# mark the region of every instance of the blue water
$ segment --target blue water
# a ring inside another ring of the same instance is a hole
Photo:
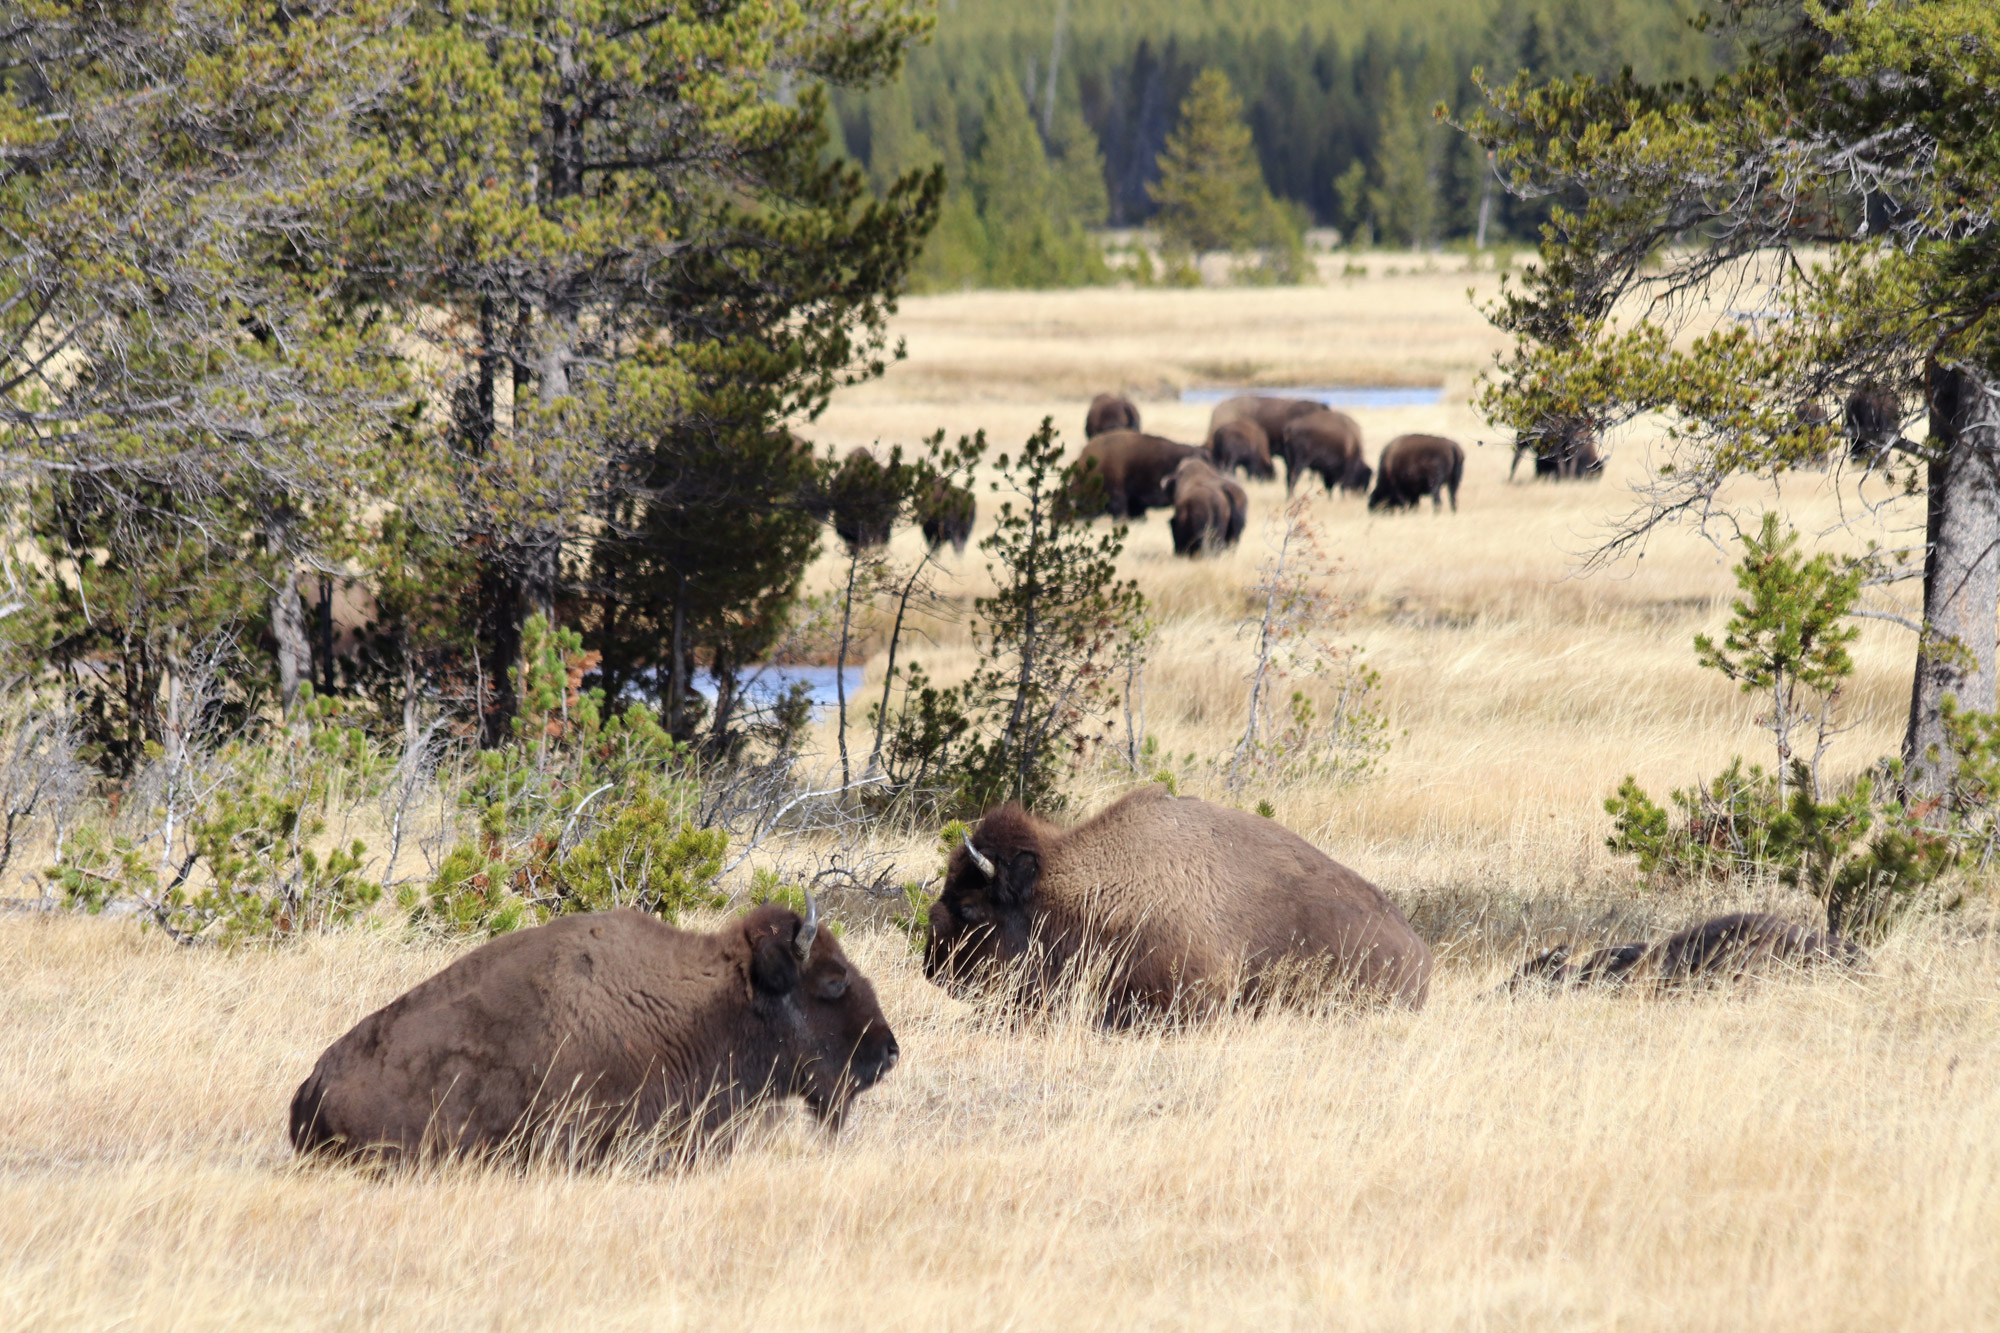
[[[1180,391],[1180,401],[1192,404],[1213,404],[1250,392],[1263,396],[1314,400],[1331,407],[1354,407],[1367,409],[1434,406],[1442,402],[1443,386],[1392,387],[1370,386],[1319,386],[1257,389],[1253,391],[1240,388],[1191,388]]]
[[[838,703],[837,679],[841,669],[831,666],[809,665],[765,665],[746,668],[741,674],[740,681],[746,700],[759,707],[780,700],[796,681],[809,684],[811,703],[822,708]],[[864,683],[864,669],[856,664],[844,668],[847,697],[851,708]],[[711,701],[716,697],[715,681],[705,668],[697,668],[689,682],[695,690]]]

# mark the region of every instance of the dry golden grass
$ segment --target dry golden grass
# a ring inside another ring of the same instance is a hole
[[[1507,485],[1505,449],[1471,447],[1459,514],[1370,516],[1355,499],[1313,502],[1353,615],[1342,631],[1381,672],[1396,744],[1373,782],[1244,794],[1387,887],[1446,949],[1424,1013],[1231,1018],[1196,1031],[1107,1033],[1080,1022],[1001,1028],[927,985],[895,933],[861,925],[847,939],[898,1031],[905,1061],[830,1141],[792,1114],[729,1157],[670,1174],[445,1171],[382,1179],[291,1164],[281,1135],[288,1096],[326,1042],[453,954],[381,928],[272,951],[184,951],[126,921],[0,918],[0,1326],[186,1326],[1012,1328],[1245,1327],[1975,1328],[2000,1321],[2000,954],[1988,905],[1911,926],[1880,948],[1872,977],[1776,979],[1739,994],[1483,1000],[1528,935],[1662,927],[1757,898],[1647,896],[1604,847],[1603,797],[1627,771],[1660,788],[1766,752],[1753,702],[1693,665],[1689,639],[1727,614],[1729,557],[1686,533],[1663,538],[1636,564],[1581,578],[1575,564],[1645,461],[1635,435],[1599,485]],[[1003,448],[1047,413],[1074,432],[1090,388],[1135,387],[1150,428],[1193,439],[1207,413],[1157,396],[1163,387],[1209,379],[1445,382],[1439,408],[1360,414],[1371,451],[1403,429],[1479,438],[1464,392],[1495,341],[1464,303],[1465,274],[1402,274],[1300,291],[966,295],[905,303],[911,360],[831,409],[814,433],[840,445],[986,426]],[[1243,548],[1212,560],[1175,560],[1160,516],[1136,529],[1126,561],[1165,618],[1147,690],[1149,723],[1169,751],[1198,756],[1186,788],[1221,794],[1205,769],[1240,732],[1247,647],[1235,628],[1283,487],[1261,484]],[[1870,624],[1834,766],[1850,770],[1895,747],[1912,651],[1906,635]],[[1788,485],[1784,507],[1806,531],[1827,529],[1852,482]],[[940,621],[916,656],[947,679],[970,665],[963,627]],[[1090,808],[1130,783],[1106,765],[1078,775],[1076,801]],[[974,551],[956,564],[963,599],[988,586]],[[910,875],[925,873],[921,839],[891,837]]]

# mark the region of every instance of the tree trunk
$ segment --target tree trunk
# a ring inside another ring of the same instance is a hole
[[[323,678],[321,692],[322,696],[332,696],[335,686],[334,646],[335,638],[332,608],[335,583],[330,575],[322,574],[319,579],[318,626]]]
[[[1936,795],[1947,789],[1957,765],[1946,744],[1941,712],[1944,698],[1953,696],[1963,711],[1991,712],[1995,706],[1996,615],[2000,615],[2000,378],[1963,368],[1933,369],[1930,379],[1931,432],[1937,453],[1929,467],[1923,630],[1919,646],[1904,753],[1908,785],[1915,791]]]
[[[668,695],[668,732],[675,740],[686,740],[684,713],[685,696],[688,685],[686,666],[686,613],[687,575],[677,572],[671,631]]]
[[[300,684],[312,674],[312,652],[302,599],[299,594],[290,541],[290,516],[281,510],[267,523],[266,549],[274,558],[274,586],[270,612],[271,629],[277,646],[281,713],[286,722],[294,721]]]

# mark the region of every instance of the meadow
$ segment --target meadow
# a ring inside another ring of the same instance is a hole
[[[1714,911],[1757,906],[1817,924],[1813,903],[1768,884],[1651,890],[1607,847],[1603,798],[1630,772],[1658,793],[1770,751],[1755,701],[1694,661],[1692,636],[1721,625],[1733,590],[1726,533],[1666,532],[1623,563],[1585,565],[1657,456],[1646,428],[1624,435],[1598,483],[1508,482],[1508,447],[1469,408],[1469,388],[1500,343],[1466,299],[1494,291],[1492,273],[1380,254],[1359,274],[1307,288],[974,293],[905,300],[896,324],[909,352],[881,381],[848,392],[802,433],[836,448],[982,429],[1004,450],[1049,416],[1074,441],[1092,391],[1132,392],[1153,431],[1198,440],[1209,412],[1177,392],[1213,384],[1442,384],[1439,406],[1358,412],[1371,454],[1397,432],[1442,432],[1468,447],[1458,513],[1369,514],[1359,499],[1312,494],[1307,506],[1348,613],[1334,634],[1378,672],[1391,747],[1367,780],[1229,791],[1220,766],[1243,729],[1249,598],[1285,496],[1281,482],[1251,484],[1252,520],[1239,549],[1195,562],[1173,557],[1163,516],[1134,527],[1123,560],[1162,620],[1145,679],[1146,725],[1191,794],[1254,803],[1383,886],[1439,950],[1431,1002],[1421,1013],[1287,1013],[1116,1033],[1065,1018],[1008,1026],[933,989],[881,911],[850,901],[846,949],[876,983],[905,1057],[832,1139],[785,1112],[734,1153],[674,1172],[444,1169],[383,1178],[292,1163],[282,1132],[289,1095],[325,1043],[465,947],[410,940],[389,923],[268,950],[185,950],[129,921],[15,912],[0,925],[0,1323],[8,1327],[1289,1328],[1974,1328],[2000,1320],[2000,939],[1979,884],[1958,913],[1913,919],[1880,945],[1868,975],[1786,977],[1671,1001],[1633,995],[1492,997],[1524,950],[1563,939],[1655,936]],[[1902,543],[1922,512],[1837,471],[1731,493],[1744,514],[1776,506],[1817,546]],[[1904,629],[1867,621],[1830,766],[1848,773],[1897,748],[1914,645]],[[910,655],[947,681],[972,662],[963,620],[934,614]],[[1087,812],[1139,780],[1102,752],[1073,777],[1072,806]],[[911,879],[935,873],[927,838],[880,831],[872,845]],[[942,589],[961,604],[991,585],[977,549],[943,559]],[[812,582],[835,587],[844,562],[829,552]]]

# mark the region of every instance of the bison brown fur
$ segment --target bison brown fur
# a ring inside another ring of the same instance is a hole
[[[1216,429],[1227,422],[1241,420],[1253,421],[1264,431],[1275,454],[1287,424],[1296,417],[1320,410],[1323,404],[1311,399],[1298,399],[1252,394],[1245,394],[1230,398],[1220,403],[1212,410],[1208,436],[1212,439]]]
[[[929,549],[934,551],[948,542],[958,554],[963,554],[976,521],[977,509],[975,497],[969,489],[938,478],[931,485],[917,507],[919,524]]]
[[[1141,427],[1139,411],[1129,398],[1118,394],[1100,393],[1093,398],[1087,412],[1085,434],[1088,439],[1114,430],[1138,431]]]
[[[799,1095],[819,1120],[837,1126],[852,1098],[887,1074],[897,1060],[897,1045],[868,981],[851,966],[831,932],[774,904],[748,913],[713,935],[682,931],[634,910],[575,915],[503,936],[473,951],[365,1019],[326,1049],[290,1104],[290,1138],[298,1152],[399,1159],[526,1150],[547,1131],[580,1135],[586,1155],[602,1155],[624,1133],[653,1129],[711,1135],[753,1102]]]
[[[1107,1019],[1143,1012],[1203,1011],[1238,996],[1256,997],[1291,973],[1316,971],[1366,997],[1422,1007],[1432,968],[1431,952],[1381,890],[1271,819],[1170,793],[1157,785],[1129,794],[1078,826],[1058,828],[1010,804],[990,811],[950,858],[942,891],[930,909],[924,963],[927,977],[954,993],[981,993],[1012,979],[1029,998],[1047,994],[1066,979],[1100,989]]]
[[[1234,545],[1240,537],[1247,518],[1247,494],[1239,483],[1217,471],[1204,457],[1196,456],[1184,459],[1167,484],[1175,507],[1170,525],[1176,554],[1190,556]]]
[[[1657,947],[1652,963],[1664,985],[1700,979],[1735,980],[1776,963],[1804,966],[1830,962],[1853,968],[1866,967],[1869,959],[1860,947],[1836,934],[1812,930],[1766,913],[1737,913],[1712,918],[1674,934]]]
[[[1208,455],[1217,470],[1225,474],[1239,469],[1252,478],[1269,479],[1275,477],[1270,439],[1259,425],[1247,419],[1225,422],[1216,427],[1209,437],[1206,447]]]
[[[1429,435],[1407,434],[1392,439],[1383,449],[1377,464],[1375,488],[1367,503],[1370,509],[1415,507],[1426,494],[1432,498],[1434,511],[1441,510],[1443,498],[1448,491],[1453,512],[1457,509],[1456,499],[1463,472],[1464,456],[1462,448],[1452,440]]]
[[[1287,461],[1286,493],[1290,494],[1301,476],[1311,472],[1319,475],[1328,494],[1337,489],[1365,494],[1373,474],[1363,458],[1361,431],[1357,422],[1347,414],[1327,409],[1300,415],[1287,424],[1283,433],[1283,455]]]
[[[1201,454],[1197,448],[1156,436],[1121,429],[1092,438],[1081,452],[1072,484],[1072,495],[1085,497],[1093,486],[1101,486],[1101,511],[1120,519],[1142,517],[1149,508],[1172,508],[1171,487],[1166,485],[1184,459]]]
[[[1599,949],[1575,963],[1567,946],[1548,950],[1521,966],[1505,988],[1513,991],[1538,985],[1549,989],[1620,984],[1644,976],[1660,987],[1671,988],[1702,980],[1738,980],[1778,963],[1802,967],[1833,962],[1854,969],[1868,966],[1868,956],[1858,946],[1836,934],[1814,931],[1765,913],[1737,913],[1712,918],[1682,930],[1657,945],[1630,943]]]
[[[1874,462],[1902,442],[1902,403],[1896,394],[1876,384],[1870,383],[1857,388],[1845,404],[1845,432],[1848,438],[1850,458],[1860,461]]]
[[[1603,474],[1603,459],[1598,449],[1596,433],[1586,427],[1570,430],[1551,430],[1538,435],[1526,433],[1518,434],[1509,470],[1510,482],[1523,456],[1533,456],[1533,476],[1538,479],[1595,479]]]

